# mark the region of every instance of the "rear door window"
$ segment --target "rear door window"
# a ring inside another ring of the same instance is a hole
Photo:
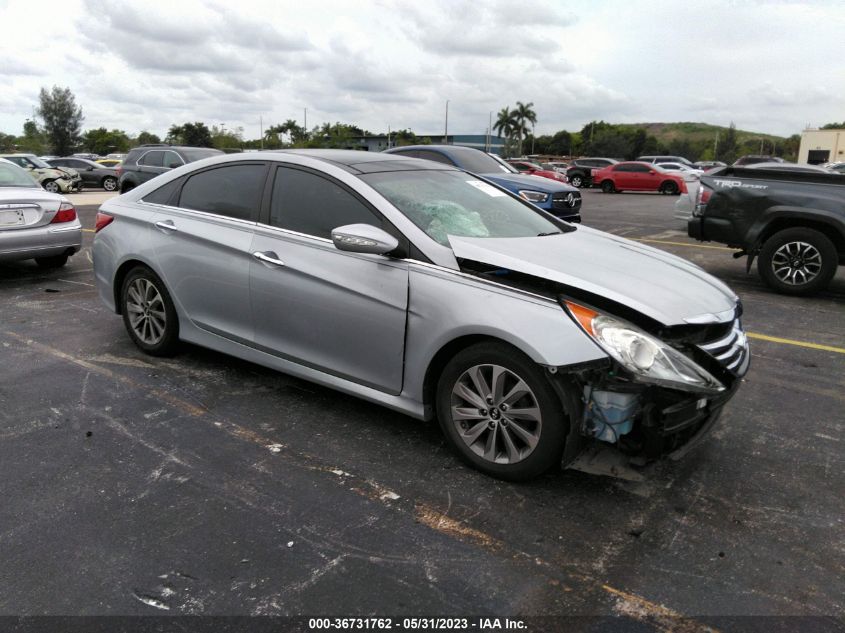
[[[164,152],[159,150],[148,151],[140,160],[138,163],[147,166],[158,167],[162,167],[164,163]]]
[[[199,172],[187,178],[181,192],[178,206],[182,208],[202,211],[242,220],[257,220],[265,179],[266,165],[259,163],[228,165]]]

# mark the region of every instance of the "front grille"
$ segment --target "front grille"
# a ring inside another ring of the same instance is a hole
[[[725,368],[738,375],[744,374],[748,364],[749,351],[747,338],[742,329],[740,320],[738,318],[733,321],[732,326],[726,335],[699,344],[698,347],[717,361]]]
[[[579,192],[559,192],[552,195],[552,207],[557,210],[576,209],[581,205],[581,196]]]

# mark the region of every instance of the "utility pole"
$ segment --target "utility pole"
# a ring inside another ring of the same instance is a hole
[[[488,129],[488,137],[487,139],[488,151],[492,152],[492,110],[489,114]]]
[[[532,152],[531,150],[532,156],[535,152],[535,137],[534,128],[534,124],[532,121]]]
[[[263,151],[264,147],[264,144],[263,139],[264,141],[263,130],[263,116],[260,116],[260,147]]]
[[[714,140],[714,161],[717,160],[717,155],[718,157],[717,150],[718,142],[719,134],[720,133],[716,132]]]
[[[445,117],[444,140],[444,144],[448,144],[448,114],[449,100],[446,100]]]
[[[304,123],[303,127],[306,134],[307,134],[307,108],[304,108]]]
[[[387,148],[389,149],[391,148],[391,144],[390,140],[391,132],[390,126],[388,125],[387,144]]]
[[[762,156],[763,152],[763,138],[761,138],[760,141],[760,153]]]

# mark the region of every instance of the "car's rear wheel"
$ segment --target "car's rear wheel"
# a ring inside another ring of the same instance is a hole
[[[138,267],[131,270],[124,280],[121,291],[121,305],[124,324],[134,343],[145,353],[155,356],[163,356],[172,355],[178,348],[178,317],[168,292],[160,278],[147,268]]]
[[[442,429],[453,448],[463,460],[486,474],[506,480],[519,481],[531,479],[560,464],[568,425],[568,419],[561,401],[540,367],[521,352],[502,344],[480,343],[461,351],[446,366],[437,384],[437,414]]]
[[[835,275],[838,263],[838,255],[835,246],[827,236],[815,229],[796,227],[777,232],[765,241],[759,255],[758,264],[758,271],[765,283],[778,292],[793,295],[804,295],[813,293],[826,287]]]
[[[607,193],[613,193],[615,190],[614,182],[610,180],[606,180],[601,183],[601,188],[602,192]]]
[[[40,268],[49,269],[61,268],[66,264],[69,258],[67,254],[58,255],[49,257],[35,258],[36,263]]]
[[[53,193],[60,193],[60,188],[58,184],[55,180],[46,180],[42,185],[43,189],[48,192]]]
[[[584,178],[580,175],[574,175],[569,178],[570,184],[577,188],[581,188],[584,183]]]
[[[663,194],[670,195],[674,195],[679,192],[679,188],[677,184],[673,181],[664,181],[661,185],[659,191]]]
[[[116,190],[118,185],[117,179],[113,177],[105,177],[102,182],[102,185],[105,190],[110,192]]]

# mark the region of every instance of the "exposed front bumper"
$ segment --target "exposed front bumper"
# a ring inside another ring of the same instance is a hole
[[[0,231],[0,260],[7,261],[56,256],[66,253],[74,253],[80,251],[82,244],[82,228],[78,219],[71,222],[54,224],[33,228],[25,228]]]

